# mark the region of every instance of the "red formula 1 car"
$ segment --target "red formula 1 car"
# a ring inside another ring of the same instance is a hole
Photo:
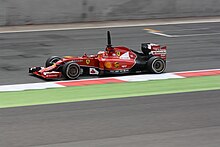
[[[29,73],[36,75],[45,79],[54,79],[58,78],[75,79],[82,75],[94,75],[125,74],[143,73],[147,72],[156,74],[163,73],[166,67],[166,46],[161,47],[160,45],[149,43],[142,43],[141,46],[142,52],[138,52],[133,50],[126,47],[120,46],[114,47],[111,45],[111,41],[110,32],[107,32],[108,44],[105,51],[100,51],[94,55],[88,55],[84,54],[84,55],[80,57],[70,56],[66,56],[62,58],[55,56],[48,58],[46,62],[45,67],[33,67],[29,68]]]

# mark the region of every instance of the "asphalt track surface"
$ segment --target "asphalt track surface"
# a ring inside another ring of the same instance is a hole
[[[80,56],[84,53],[91,54],[95,54],[99,51],[105,49],[106,41],[106,31],[111,29],[112,37],[112,42],[114,46],[123,45],[136,50],[140,50],[140,44],[144,42],[150,42],[168,45],[168,59],[167,72],[190,70],[219,68],[220,52],[219,45],[220,47],[220,23],[201,23],[199,24],[180,24],[172,25],[132,27],[103,29],[84,29],[78,30],[58,31],[38,32],[20,33],[0,34],[0,76],[1,74],[0,85],[21,83],[42,82],[41,79],[28,75],[28,67],[35,66],[43,66],[47,58],[53,55],[63,56],[66,55],[73,55]],[[174,37],[172,38],[151,34],[144,30],[146,28],[155,29],[167,34],[178,35],[187,35],[198,34],[195,36],[190,36]],[[202,34],[204,35],[197,35]]]
[[[171,147],[187,147],[191,146],[196,147],[220,147],[220,107],[219,90],[213,91],[187,93],[122,99],[94,101],[62,104],[14,108],[4,109],[0,109],[0,147],[20,147],[33,146],[40,147],[61,146],[68,147],[77,146],[106,147],[111,146],[130,147],[134,146]],[[201,23],[199,24],[182,24],[158,26],[134,27],[103,29],[95,29],[64,31],[56,31],[25,33],[0,34],[0,85],[21,83],[38,82],[42,82],[43,80],[27,75],[27,68],[31,66],[44,65],[45,59],[52,55],[81,55],[85,52],[88,54],[93,54],[105,48],[106,40],[106,30],[111,30],[112,34],[112,41],[114,45],[125,45],[136,50],[140,50],[140,43],[145,42],[153,42],[161,44],[166,44],[168,47],[168,63],[167,72],[203,69],[219,68],[220,54],[219,46],[220,30],[220,23]],[[178,37],[167,37],[148,33],[145,28],[163,31],[162,33],[174,35],[181,35]]]
[[[0,109],[0,147],[25,147],[29,146],[42,147],[113,147],[146,147],[144,146],[154,147],[219,147],[220,143],[220,98],[219,100],[220,90],[216,91],[197,92],[189,93],[175,94],[152,96],[146,96],[133,98],[82,102],[62,104],[25,107],[5,109]]]

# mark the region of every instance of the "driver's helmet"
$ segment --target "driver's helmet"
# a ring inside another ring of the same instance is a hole
[[[109,53],[113,53],[114,52],[114,48],[112,47],[106,47],[106,51]]]

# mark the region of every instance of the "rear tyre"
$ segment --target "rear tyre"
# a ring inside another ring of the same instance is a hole
[[[63,76],[67,79],[71,79],[73,80],[78,78],[80,74],[80,67],[77,63],[73,62],[68,62],[64,64],[62,71]]]
[[[57,56],[52,56],[50,57],[46,60],[45,67],[48,67],[52,65],[58,61],[62,59],[61,58]]]
[[[153,56],[154,57],[151,57],[148,61],[147,65],[150,72],[152,73],[159,74],[164,72],[166,68],[166,63],[162,58]]]

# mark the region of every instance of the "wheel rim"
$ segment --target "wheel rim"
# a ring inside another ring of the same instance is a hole
[[[73,65],[69,65],[69,67],[67,69],[67,74],[69,78],[76,78],[78,76],[79,72],[79,70],[77,66]]]
[[[152,65],[154,70],[156,73],[160,73],[164,71],[165,67],[165,64],[163,60],[155,60]]]

